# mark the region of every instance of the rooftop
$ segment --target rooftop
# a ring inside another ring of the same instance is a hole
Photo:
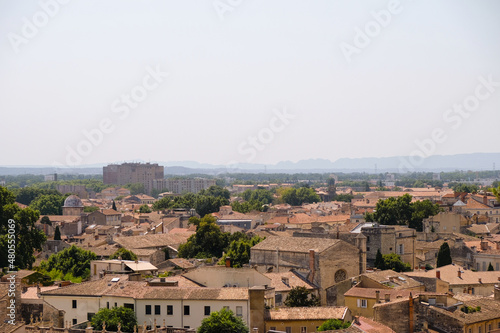
[[[312,249],[318,252],[321,252],[343,241],[336,239],[310,238],[308,237],[294,237],[292,242],[289,237],[280,237],[271,236],[251,248],[257,250],[271,250],[275,251],[277,248],[282,251],[300,252],[307,253]]]
[[[330,307],[285,307],[272,309],[265,312],[264,316],[265,320],[274,320],[278,321],[293,320],[317,320],[340,319],[344,318],[348,308],[344,306],[336,307],[332,306]]]

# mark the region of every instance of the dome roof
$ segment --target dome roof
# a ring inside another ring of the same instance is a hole
[[[71,195],[67,197],[64,202],[64,206],[62,207],[83,207],[83,204],[81,200],[78,196],[74,195]]]

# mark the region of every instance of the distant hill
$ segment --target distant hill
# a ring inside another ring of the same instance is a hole
[[[193,161],[156,162],[165,166],[165,174],[172,175],[207,174],[215,175],[219,174],[244,172],[253,173],[300,173],[317,172],[321,173],[334,172],[365,172],[369,173],[380,172],[393,172],[422,171],[433,172],[461,170],[471,170],[475,171],[486,170],[492,170],[495,165],[500,168],[500,153],[475,153],[471,154],[447,155],[438,155],[429,157],[421,161],[417,160],[417,164],[412,164],[410,158],[401,156],[374,158],[342,158],[333,162],[327,159],[309,159],[296,162],[282,161],[276,164],[265,165],[261,164],[242,164],[231,166],[206,164]],[[47,166],[10,166],[0,167],[0,175],[41,174],[48,174],[56,172],[62,174],[102,174],[103,163],[85,166],[69,168],[59,168]]]

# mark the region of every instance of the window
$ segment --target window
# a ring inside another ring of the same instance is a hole
[[[146,305],[145,308],[145,314],[147,315],[151,315],[151,305]]]
[[[189,329],[191,327],[189,326],[184,326],[184,328]]]
[[[366,249],[368,253],[370,250],[370,248],[368,247]]]
[[[276,327],[270,327],[270,330],[276,330]]]
[[[482,328],[483,327],[479,326],[478,331],[478,333],[482,333]]]
[[[184,315],[190,315],[190,306],[186,306],[185,304],[184,309]]]
[[[370,236],[367,236],[367,242],[370,242]]]
[[[492,326],[490,323],[488,326],[488,330],[491,331],[492,330]]]
[[[299,332],[303,333],[307,333],[307,327],[301,327],[301,331]]]
[[[204,309],[204,314],[205,316],[209,316],[210,314],[210,306],[205,306]]]
[[[473,287],[472,290],[471,289],[473,296],[475,293],[475,289]]]
[[[497,261],[496,265],[496,269],[494,270],[499,271],[500,269],[500,265]]]
[[[94,313],[87,313],[87,321],[91,321],[93,316],[96,314]]]
[[[77,308],[77,300],[72,300],[72,308]]]
[[[159,305],[155,305],[155,315],[161,315],[161,306]]]
[[[230,307],[228,306],[223,306],[224,309],[229,310],[230,310]]]
[[[72,324],[75,325],[77,324],[77,320],[75,317],[72,321]]]
[[[399,254],[404,254],[404,244],[399,244]]]
[[[167,305],[167,315],[173,315],[173,306],[171,305]]]
[[[367,308],[367,300],[365,299],[358,299],[357,302],[357,307],[366,308]]]
[[[275,304],[277,305],[281,305],[282,303],[282,294],[275,294]]]
[[[242,317],[242,306],[236,306],[236,316],[241,317]]]
[[[394,249],[391,247],[388,249],[391,251]]]
[[[124,303],[124,308],[128,308],[132,310],[134,310],[134,304],[130,303]]]
[[[108,310],[109,308],[109,302],[106,302],[106,306]]]
[[[486,262],[483,262],[482,265],[482,270],[485,271],[486,271]]]
[[[292,332],[291,327],[286,327],[285,329],[286,333],[291,333]]]
[[[114,307],[117,307],[117,302],[115,302],[114,305]]]

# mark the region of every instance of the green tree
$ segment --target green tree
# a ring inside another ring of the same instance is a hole
[[[47,261],[42,261],[40,268],[43,271],[47,273],[53,271],[51,270],[59,271],[64,275],[68,273],[75,277],[81,277],[87,280],[90,276],[90,262],[97,259],[96,254],[90,251],[84,250],[73,245],[65,249],[56,254],[51,255]]]
[[[490,261],[487,271],[494,271],[494,269],[492,264]]]
[[[290,291],[284,303],[288,307],[307,307],[320,306],[320,301],[318,297],[309,291],[305,287],[299,286],[297,287],[293,287]]]
[[[200,326],[197,331],[199,333],[247,333],[250,331],[241,318],[235,316],[232,311],[224,308],[219,311],[212,312],[209,317],[203,319]]]
[[[375,263],[374,264],[376,268],[383,270],[384,268],[383,269],[384,264],[384,260],[382,255],[380,249],[378,249],[376,255]]]
[[[140,206],[139,211],[141,213],[151,213],[152,211],[148,205],[146,204],[144,204]]]
[[[458,183],[451,182],[448,186],[452,188],[454,191],[455,192],[462,192],[471,193],[475,193],[480,190],[479,189],[478,185],[474,184]]]
[[[411,204],[412,206],[412,215],[410,220],[408,223],[408,227],[415,229],[420,232],[423,231],[423,220],[431,216],[437,215],[441,210],[438,204],[434,204],[429,200],[425,200],[421,201],[417,201]]]
[[[40,214],[47,215],[62,215],[62,207],[64,204],[65,196],[54,194],[42,194],[32,201],[30,205],[31,208],[40,212]]]
[[[229,200],[230,198],[230,194],[228,190],[216,185],[212,185],[214,186],[211,186],[207,189],[202,190],[197,194],[202,195],[203,195],[215,197],[221,197]]]
[[[103,329],[103,321],[106,326],[106,330],[111,331],[118,331],[118,323],[120,323],[122,332],[134,332],[134,326],[138,325],[136,317],[134,310],[121,306],[119,307],[114,307],[111,309],[106,308],[102,308],[93,316],[91,320],[91,324],[95,331],[99,331]]]
[[[219,227],[216,223],[216,218],[210,215],[206,215],[199,220],[197,228],[196,233],[190,237],[186,243],[180,245],[178,251],[178,256],[182,258],[202,258],[221,257],[223,250],[228,246],[228,233],[222,233]],[[195,222],[195,219],[191,220]]]
[[[305,203],[309,203],[318,202],[322,201],[312,188],[301,187],[298,189],[294,188],[290,188],[286,189],[282,192],[282,198],[283,202],[287,203],[293,206],[299,206]]]
[[[355,197],[351,194],[339,194],[335,196],[334,200],[337,201],[347,202],[351,202],[351,200]]]
[[[61,234],[59,226],[56,226],[54,233],[54,240],[61,240]]]
[[[440,248],[437,255],[437,268],[451,264],[452,264],[451,252],[449,246],[447,242],[444,242],[440,247]]]
[[[405,194],[397,198],[393,197],[383,200],[382,199],[377,202],[375,212],[365,214],[366,221],[377,222],[384,225],[406,225],[419,231],[422,231],[422,223],[423,219],[436,215],[440,210],[439,205],[435,204],[428,200],[418,201],[412,203],[412,196],[408,194]]]
[[[242,239],[232,241],[226,251],[219,263],[220,265],[224,264],[227,257],[231,258],[231,266],[237,268],[249,263],[250,257],[250,248],[262,241],[263,239],[258,236],[248,239],[248,236],[243,234],[244,238]]]
[[[129,189],[131,193],[131,195],[141,194],[146,192],[145,189],[144,184],[140,183],[131,183],[127,184],[123,187]]]
[[[9,267],[10,271],[16,268],[22,269],[26,268],[31,269],[35,260],[34,251],[41,251],[46,238],[45,234],[36,228],[35,224],[39,217],[39,212],[29,208],[21,209],[15,202],[15,195],[4,187],[0,186],[0,267]],[[9,258],[8,249],[14,245],[15,249],[15,261]],[[13,229],[13,233],[8,232]]]
[[[122,260],[138,260],[138,257],[131,251],[124,248],[120,248],[112,254],[109,258],[110,259],[118,259],[120,256]]]
[[[49,194],[57,195],[61,195],[61,193],[54,189],[42,189],[34,187],[26,187],[19,189],[16,194],[16,201],[25,205],[30,205],[32,201],[40,195],[51,195]]]
[[[318,327],[317,331],[323,331],[336,330],[349,328],[351,325],[350,321],[346,322],[341,321],[343,320],[337,319],[330,319],[326,321],[323,324]]]
[[[376,267],[382,270],[386,270],[388,269],[393,270],[397,272],[402,272],[411,271],[411,264],[402,262],[401,257],[398,255],[394,253],[390,253],[390,254],[383,255],[383,263],[382,267]]]
[[[87,213],[91,213],[95,211],[99,210],[99,207],[95,206],[85,206],[84,208],[84,212]]]
[[[224,205],[229,205],[229,200],[223,197],[219,196],[218,197],[203,195],[198,195],[196,198],[194,207],[196,211],[200,216],[204,216],[211,213],[218,212],[220,207]]]
[[[48,216],[44,216],[42,217],[40,222],[43,224],[47,224],[51,226],[52,224],[52,222],[51,222],[49,217]]]

